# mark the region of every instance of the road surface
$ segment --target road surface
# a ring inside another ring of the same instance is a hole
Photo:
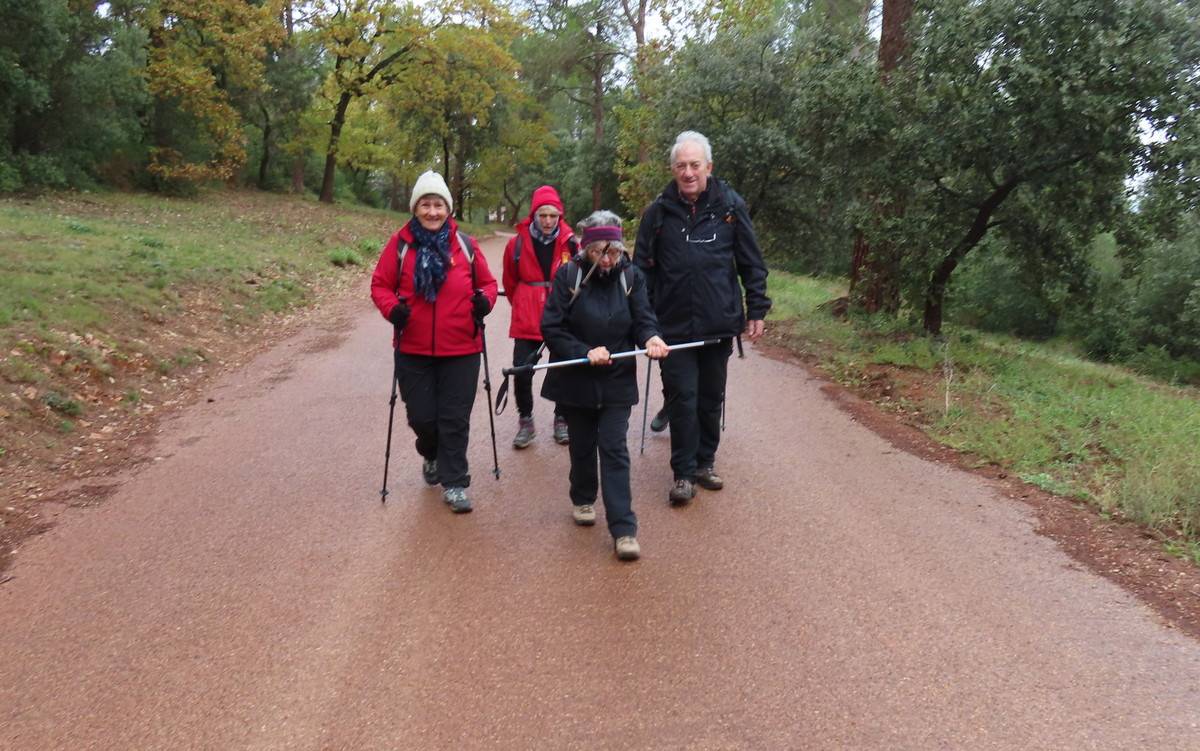
[[[358,297],[213,386],[208,398],[166,425],[151,463],[126,475],[116,493],[96,508],[69,510],[53,530],[23,547],[0,596],[0,748],[9,749],[1200,749],[1200,644],[1167,628],[1130,594],[1077,566],[1035,528],[1030,513],[973,476],[901,453],[839,410],[804,371],[749,351],[731,364],[727,428],[718,463],[728,487],[676,510],[667,505],[669,436],[651,435],[645,457],[636,456],[641,411],[632,419],[633,483],[644,559],[631,565],[615,561],[606,529],[571,524],[566,451],[549,439],[550,405],[538,403],[539,438],[522,453],[508,447],[517,425],[513,407],[497,421],[503,477],[494,481],[482,389],[474,412],[470,453],[475,513],[455,517],[420,479],[420,465],[398,407],[389,504],[378,502],[388,395],[390,329],[370,305],[365,286]],[[493,378],[511,356],[504,301],[487,321]],[[501,242],[484,245],[497,269]]]

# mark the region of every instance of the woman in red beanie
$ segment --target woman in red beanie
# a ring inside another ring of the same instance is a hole
[[[564,217],[563,202],[554,187],[545,184],[532,193],[530,215],[517,225],[517,235],[508,242],[504,253],[503,278],[505,293],[512,307],[510,337],[514,339],[514,365],[525,365],[542,344],[541,319],[554,275],[561,264],[571,259],[578,249],[571,229]],[[513,441],[514,448],[521,449],[531,444],[536,435],[533,417],[532,372],[514,376],[514,389],[519,418],[518,431]],[[569,439],[566,421],[556,404],[554,415],[554,441],[565,445]]]

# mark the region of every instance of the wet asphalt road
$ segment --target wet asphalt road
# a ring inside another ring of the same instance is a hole
[[[0,749],[934,749],[1200,749],[1200,645],[1166,628],[1128,593],[1074,565],[1052,542],[1035,534],[1031,515],[972,476],[902,454],[837,409],[802,370],[756,354],[731,363],[728,424],[718,464],[729,486],[680,510],[667,507],[669,437],[651,434],[645,457],[636,457],[642,411],[631,420],[634,490],[644,559],[632,565],[616,562],[605,527],[573,527],[566,490],[567,453],[549,440],[550,405],[538,403],[539,438],[530,449],[513,452],[514,405],[497,423],[503,477],[493,480],[485,401],[476,402],[470,454],[476,512],[454,517],[421,478],[399,406],[388,505],[379,502],[390,359],[388,326],[371,307],[364,287],[359,298],[215,385],[206,401],[167,423],[151,464],[128,475],[119,491],[97,508],[68,510],[54,530],[24,546],[0,595]],[[511,355],[503,300],[488,328],[494,386]],[[501,242],[485,246],[497,269]]]

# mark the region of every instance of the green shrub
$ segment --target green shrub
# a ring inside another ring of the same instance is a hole
[[[335,266],[341,268],[349,266],[359,266],[363,263],[362,258],[353,250],[345,247],[335,249],[329,253],[329,258],[331,263]]]
[[[49,408],[62,414],[74,417],[80,416],[83,412],[83,407],[78,401],[63,396],[55,392],[50,392],[43,397],[43,401]]]

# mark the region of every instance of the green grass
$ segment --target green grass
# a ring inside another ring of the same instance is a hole
[[[885,318],[835,319],[819,305],[845,292],[837,283],[772,271],[771,293],[776,305],[770,317],[787,332],[793,347],[812,356],[832,376],[852,387],[864,383],[873,368],[890,368],[924,385],[909,402],[923,428],[935,439],[976,456],[979,462],[999,464],[1031,484],[1055,493],[1087,500],[1106,513],[1130,519],[1167,534],[1183,534],[1180,552],[1195,559],[1200,531],[1200,390],[1165,386],[1124,369],[1079,359],[1063,343],[1039,344],[949,327],[945,342],[933,342],[903,322]]]

